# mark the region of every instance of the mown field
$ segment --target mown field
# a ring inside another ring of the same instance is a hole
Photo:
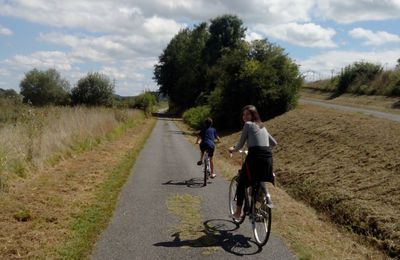
[[[376,246],[384,251],[390,256],[395,257],[400,255],[400,148],[400,124],[355,113],[336,111],[309,105],[301,105],[296,109],[265,123],[266,126],[279,142],[275,155],[275,170],[278,175],[278,182],[295,198],[306,202],[319,211],[328,215],[333,222],[343,225],[354,232],[363,236]],[[238,138],[238,134],[233,134],[232,140]]]
[[[112,215],[119,192],[129,174],[136,157],[154,125],[155,119],[145,117],[143,112],[136,110],[127,110],[76,108],[41,108],[31,110],[32,115],[26,119],[4,124],[0,129],[2,156],[0,203],[0,259],[78,259],[87,258],[97,237]],[[15,167],[16,163],[23,166]]]
[[[388,259],[386,254],[370,245],[367,241],[360,236],[348,231],[346,228],[341,225],[333,224],[322,211],[317,211],[311,207],[303,200],[296,197],[291,197],[279,182],[274,186],[268,184],[268,188],[272,195],[272,199],[274,203],[272,227],[272,235],[282,238],[287,246],[297,255],[299,259],[372,259]],[[229,182],[236,174],[241,162],[240,155],[229,156],[228,148],[238,140],[239,132],[232,133],[220,132],[221,142],[217,146],[215,156],[218,178],[223,177],[227,182],[227,188]],[[183,130],[186,137],[190,142],[195,143],[196,131],[180,121],[175,121],[178,126]],[[277,157],[274,162],[277,163]]]
[[[400,258],[400,124],[393,122],[356,113],[345,112],[323,108],[311,105],[300,105],[299,107],[265,123],[269,130],[277,140],[279,144],[274,154],[275,170],[278,176],[278,183],[294,198],[311,206],[337,224],[346,228],[391,257]],[[237,142],[240,132],[223,134],[223,150]],[[383,106],[381,100],[377,103],[370,100],[372,105]],[[223,158],[227,159],[226,155],[222,154]]]

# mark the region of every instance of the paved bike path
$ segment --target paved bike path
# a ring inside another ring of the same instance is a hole
[[[320,100],[308,98],[301,98],[299,103],[303,103],[316,105],[339,110],[351,112],[356,112],[361,113],[372,116],[389,120],[397,122],[400,122],[400,115],[391,113],[381,112],[375,110],[360,108],[348,106],[329,103]]]
[[[138,157],[132,174],[129,178],[122,191],[113,217],[109,225],[101,235],[92,254],[92,259],[231,259],[235,258],[246,259],[292,259],[296,258],[287,248],[281,240],[273,234],[273,225],[270,239],[264,248],[259,248],[254,242],[250,224],[247,219],[239,228],[228,219],[228,183],[219,176],[205,187],[201,187],[201,168],[195,164],[198,159],[198,150],[184,138],[181,132],[172,121],[165,119],[159,119],[143,150]],[[180,221],[178,217],[167,210],[166,200],[177,194],[188,194],[201,197],[201,210],[202,220],[219,231],[211,244],[195,243],[191,241],[182,241],[174,228]]]

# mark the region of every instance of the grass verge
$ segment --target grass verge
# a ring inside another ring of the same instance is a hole
[[[0,198],[0,259],[28,258],[33,259],[78,259],[87,258],[98,234],[104,228],[112,213],[118,193],[129,173],[137,154],[153,128],[155,120],[141,117],[134,124],[122,131],[122,128],[117,129],[112,137],[85,151],[60,162],[53,166],[39,170],[33,175],[28,175],[23,181],[15,182],[9,188],[9,192]],[[28,217],[21,217],[23,212],[29,212]]]

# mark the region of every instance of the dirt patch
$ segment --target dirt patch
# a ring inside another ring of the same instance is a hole
[[[127,152],[141,141],[143,136],[148,132],[152,125],[153,120],[145,120],[137,123],[134,127],[129,129],[120,137],[112,141],[103,143],[94,149],[61,162],[53,167],[42,170],[25,179],[11,185],[9,189],[9,193],[0,198],[0,248],[0,258],[4,259],[25,258],[57,258],[58,252],[55,250],[68,240],[71,235],[71,223],[81,210],[90,205],[93,200],[99,185],[107,178],[109,172],[117,166]],[[20,211],[30,212],[30,220],[23,222],[18,220],[13,216]]]

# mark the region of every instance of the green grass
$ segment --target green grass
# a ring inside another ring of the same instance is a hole
[[[71,226],[71,234],[69,240],[63,247],[58,250],[61,259],[79,259],[88,258],[88,257],[97,238],[101,232],[107,225],[113,214],[120,190],[130,174],[136,158],[155,125],[154,121],[152,126],[138,145],[130,150],[129,151],[122,160],[118,167],[115,168],[109,175],[106,181],[101,184],[95,196],[95,200],[88,208],[82,208],[80,213],[76,216]]]

